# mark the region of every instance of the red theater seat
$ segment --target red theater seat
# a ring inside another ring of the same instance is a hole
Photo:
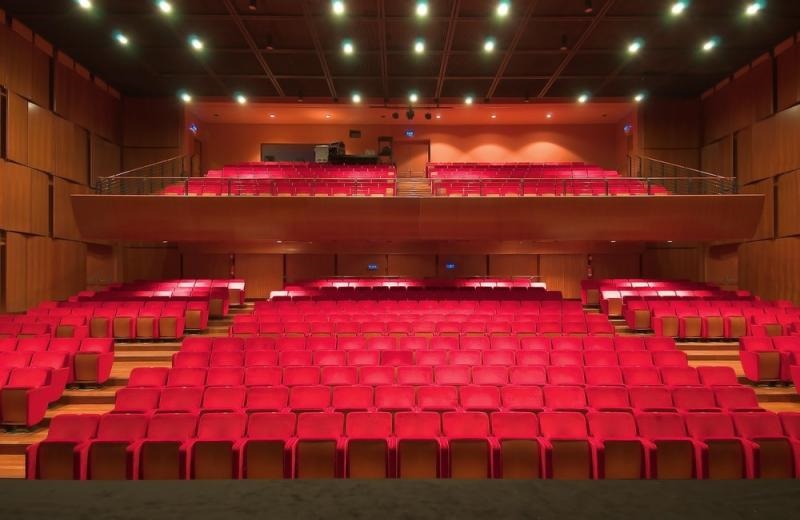
[[[278,479],[292,477],[291,443],[294,436],[297,416],[293,413],[254,413],[249,415],[246,436],[240,447],[240,457],[239,472],[241,478],[254,479]]]
[[[133,443],[146,435],[149,417],[141,414],[107,414],[100,417],[99,424],[96,437],[88,441],[82,448],[82,455],[85,469],[84,478],[91,480],[130,480],[134,478],[134,470],[130,456],[130,449]]]
[[[585,418],[583,414],[575,412],[545,412],[538,415],[541,434],[545,442],[545,473],[547,478],[563,480],[583,480],[596,478],[596,445],[589,437]]]
[[[753,444],[736,434],[731,416],[723,413],[693,413],[686,415],[685,419],[688,432],[695,439],[702,443],[700,448],[703,462],[703,478],[710,479],[740,479],[753,477]]]
[[[435,412],[397,412],[394,417],[395,424],[394,429],[396,441],[395,457],[395,465],[397,477],[403,479],[430,479],[442,477],[442,456],[446,445],[441,435],[441,424],[440,415]]]
[[[344,476],[348,478],[365,479],[384,479],[393,476],[394,472],[392,457],[393,444],[392,431],[392,414],[385,412],[352,412],[347,415],[345,430],[346,437],[344,445],[345,467]]]
[[[52,419],[45,439],[27,447],[25,466],[27,479],[52,480],[76,480],[84,478],[80,448],[83,443],[95,436],[100,416],[92,414],[61,414]]]
[[[331,478],[342,477],[341,451],[343,442],[344,424],[344,413],[303,413],[298,416],[297,423],[297,439],[292,448],[293,464],[293,474],[295,478]]]
[[[648,412],[635,414],[640,435],[652,443],[650,463],[651,477],[657,479],[692,479],[701,474],[701,459],[702,444],[688,436],[683,418],[679,414],[672,412]]]
[[[189,478],[201,480],[206,479],[212,479],[217,480],[239,478],[239,450],[248,420],[246,415],[242,413],[205,413],[198,419],[196,436],[187,442],[185,449],[188,461]]]
[[[477,479],[490,478],[493,473],[492,468],[492,445],[489,438],[489,420],[487,415],[482,412],[452,412],[444,413],[442,417],[443,433],[447,443],[447,467],[446,472],[448,477],[458,479]]]

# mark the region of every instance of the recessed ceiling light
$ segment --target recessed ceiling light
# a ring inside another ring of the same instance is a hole
[[[671,243],[670,244],[674,242],[672,240],[668,240],[667,243]]]
[[[629,43],[627,47],[627,52],[630,54],[637,54],[644,44],[643,40],[639,39],[636,39]]]
[[[76,3],[83,9],[88,10],[92,8],[93,6],[91,0],[76,0]]]
[[[417,54],[423,54],[425,51],[425,42],[424,40],[420,38],[415,41],[414,46],[414,52]]]
[[[243,105],[247,103],[247,98],[244,94],[238,93],[235,97],[237,103],[241,105]]]
[[[586,93],[581,93],[577,99],[578,103],[583,104],[585,104],[589,99],[589,95]]]
[[[325,119],[330,119],[332,118],[332,114],[328,113],[324,115]]]
[[[672,15],[677,16],[682,14],[688,6],[688,1],[676,1],[671,7],[670,11]]]
[[[748,16],[753,16],[759,13],[764,7],[764,1],[753,1],[748,4],[745,9],[745,14]]]
[[[548,112],[546,115],[547,120],[548,119],[552,119],[553,118],[553,114]]]
[[[335,15],[343,15],[345,12],[345,5],[343,1],[341,0],[334,0],[332,3],[332,10]]]
[[[360,94],[358,93],[353,93],[352,96],[352,102],[357,104],[361,103],[362,99]]]
[[[271,113],[267,116],[271,119],[275,119],[277,117],[275,113]]]
[[[636,103],[640,103],[645,100],[646,96],[645,93],[641,92],[639,93],[638,93],[634,96],[634,100]]]
[[[618,242],[616,240],[612,240],[611,239],[610,243],[614,244]]]
[[[345,55],[352,55],[354,52],[354,44],[349,40],[344,40],[342,44],[342,49]]]
[[[184,91],[179,94],[180,99],[185,103],[189,103],[192,101],[192,97],[190,93]]]
[[[119,31],[116,31],[113,36],[116,41],[121,45],[126,46],[130,43],[129,39],[126,35]]]
[[[494,113],[493,112],[490,116],[491,119],[496,119],[497,117],[498,116]]]
[[[429,7],[427,2],[425,1],[418,1],[416,7],[416,15],[420,17],[424,17],[428,15],[429,11]]]
[[[436,114],[435,117],[436,119],[440,119],[442,118],[441,114]]]
[[[507,16],[510,11],[510,0],[501,0],[498,4],[496,10],[498,16],[503,17]]]
[[[705,52],[709,52],[713,50],[718,45],[719,41],[718,37],[713,37],[703,43],[702,46],[702,50]]]
[[[419,97],[417,93],[413,92],[409,94],[409,100],[411,103],[415,103],[418,102]]]
[[[496,44],[495,40],[493,38],[489,38],[484,41],[483,47],[484,51],[488,53],[492,53],[495,50]]]
[[[203,42],[199,37],[195,35],[191,35],[189,38],[189,43],[192,48],[197,51],[201,51],[204,47],[204,43]]]
[[[284,242],[281,240],[277,240],[276,242],[277,244],[281,244]]]
[[[466,96],[464,101],[466,105],[472,105],[474,101],[474,98],[471,96]]]
[[[593,9],[592,0],[585,0],[585,4],[584,13],[589,14],[593,13]]]
[[[156,3],[160,11],[165,14],[171,14],[173,11],[173,7],[171,3],[166,0],[160,0]]]

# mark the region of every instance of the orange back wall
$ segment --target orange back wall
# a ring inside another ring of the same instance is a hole
[[[406,140],[404,133],[407,128],[413,128],[416,133],[414,140],[426,140],[431,142],[431,161],[438,162],[553,162],[581,161],[602,166],[609,169],[621,169],[625,165],[622,124],[594,125],[549,125],[533,126],[511,125],[464,126],[412,125],[263,125],[199,123],[198,137],[203,143],[203,169],[217,169],[227,164],[259,160],[261,143],[300,144],[326,144],[338,141],[345,142],[347,154],[362,154],[369,150],[377,151],[379,136],[392,136],[396,142]],[[349,129],[361,130],[361,139],[349,139]]]

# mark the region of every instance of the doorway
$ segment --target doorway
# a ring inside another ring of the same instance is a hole
[[[398,177],[426,177],[426,166],[430,159],[430,141],[426,140],[422,141],[395,141],[392,150],[394,160],[396,165]]]

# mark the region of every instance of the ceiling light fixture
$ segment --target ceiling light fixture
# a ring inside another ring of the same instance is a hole
[[[361,95],[358,93],[353,93],[352,96],[352,102],[356,104],[357,104],[361,103],[362,99]]]
[[[239,93],[235,95],[236,102],[241,105],[243,105],[247,103],[247,98],[244,94],[240,93]]]
[[[494,52],[496,45],[496,41],[492,38],[487,38],[484,43],[483,45],[483,49],[486,53],[490,53]]]
[[[435,117],[436,119],[440,119],[442,118],[441,114],[436,114]]]
[[[563,51],[567,51],[568,49],[568,38],[566,34],[562,34],[560,50]]]
[[[634,96],[634,100],[636,103],[640,103],[645,100],[646,96],[647,95],[643,92],[639,92]]]
[[[584,14],[589,14],[593,13],[593,9],[592,0],[586,0],[585,3]]]
[[[717,37],[713,37],[703,43],[702,45],[702,49],[704,52],[708,52],[712,51],[715,47],[717,47],[719,43],[719,39]]]
[[[191,94],[186,91],[183,91],[179,93],[179,95],[180,99],[185,103],[189,103],[193,100]]]
[[[472,105],[474,101],[474,100],[473,96],[466,96],[464,101],[466,105]]]
[[[87,10],[92,9],[93,6],[91,0],[76,0],[76,2],[82,9]]]
[[[416,7],[416,15],[420,17],[425,17],[428,15],[429,11],[429,7],[427,1],[418,1]]]
[[[551,119],[553,118],[553,114],[551,113],[547,113],[546,116],[547,119]]]
[[[745,9],[745,14],[748,16],[754,16],[758,14],[764,7],[764,2],[762,0],[750,2]]]
[[[409,94],[409,99],[410,103],[417,103],[419,98],[418,94],[415,92],[413,92]]]
[[[173,11],[173,7],[171,3],[169,1],[165,0],[160,0],[157,2],[157,6],[162,13],[165,14],[171,14]]]
[[[192,48],[196,51],[200,51],[204,49],[204,44],[202,40],[197,36],[192,34],[189,38],[189,43]]]
[[[636,54],[640,51],[644,44],[644,40],[637,38],[630,42],[627,48],[627,52],[632,55]]]
[[[579,95],[577,99],[578,103],[583,104],[585,104],[589,99],[589,94],[585,93],[583,93]]]
[[[324,115],[325,119],[330,119],[332,118],[332,114],[328,113]]]
[[[498,116],[494,113],[493,112],[490,116],[491,119],[496,119],[497,117]]]
[[[114,39],[121,45],[126,46],[130,43],[129,39],[126,35],[119,31],[115,31],[113,35]]]
[[[271,113],[267,116],[271,119],[275,119],[277,117],[275,113]]]
[[[498,4],[496,10],[498,17],[505,17],[509,14],[510,10],[510,0],[501,0]]]
[[[423,54],[425,51],[425,41],[420,38],[415,41],[414,46],[414,52],[417,54]]]
[[[688,1],[676,1],[671,7],[670,11],[673,16],[677,16],[682,14],[688,6]]]
[[[354,49],[355,51],[354,45],[351,40],[344,40],[342,45],[342,49],[345,55],[350,55],[354,54]]]
[[[251,11],[257,11],[258,7],[257,4],[257,0],[249,0],[248,9]]]
[[[345,5],[343,1],[341,0],[336,0],[332,1],[332,10],[335,15],[340,16],[344,14],[345,12]]]

